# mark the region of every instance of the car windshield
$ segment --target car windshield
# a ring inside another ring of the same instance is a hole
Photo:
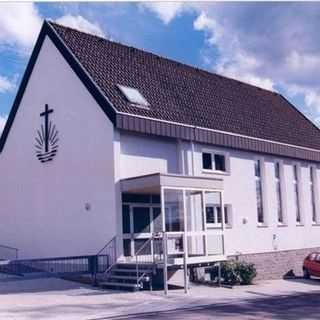
[[[314,253],[309,256],[309,260],[314,261],[316,258],[317,256],[318,255]]]

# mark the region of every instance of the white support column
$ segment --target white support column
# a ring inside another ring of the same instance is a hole
[[[195,142],[191,141],[191,157],[192,169],[191,173],[192,171],[192,176],[195,176],[195,151],[194,143]]]
[[[184,224],[183,243],[183,252],[184,256],[183,260],[184,264],[184,289],[185,293],[188,293],[188,266],[187,268],[188,252],[187,233],[187,223],[186,204],[186,192],[187,191],[183,190],[183,214]]]
[[[225,241],[224,237],[225,223],[225,218],[224,201],[224,196],[223,191],[220,191],[220,197],[221,215],[221,221],[222,239],[222,252],[224,256],[225,254]]]
[[[166,230],[165,211],[165,202],[164,193],[164,189],[161,185],[161,206],[162,224],[162,228],[163,234],[162,234],[163,254],[163,277],[164,287],[164,291],[167,296],[168,293],[168,284],[167,279],[168,281],[167,268],[167,237]]]
[[[151,196],[150,198],[150,202],[149,213],[150,226],[148,227],[150,227],[151,239],[152,237],[151,242],[151,254],[153,257],[154,253],[153,238],[154,234],[153,217],[153,209],[151,200]]]
[[[206,215],[206,202],[205,191],[202,191],[202,200],[203,202],[202,206],[203,224],[203,230],[205,234],[204,239],[204,252],[207,257],[208,255],[208,243],[207,232]]]
[[[313,175],[314,179],[313,182],[314,194],[315,200],[314,198],[315,203],[316,215],[316,224],[319,224],[320,222],[320,198],[319,193],[320,195],[319,180],[319,174],[318,170],[316,166],[314,166],[313,169]]]
[[[130,204],[129,210],[130,226],[130,252],[131,257],[134,257],[135,253],[134,244],[134,225],[133,212],[133,208]]]

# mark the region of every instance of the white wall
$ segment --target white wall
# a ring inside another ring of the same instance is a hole
[[[121,135],[121,174],[122,178],[150,173],[161,172],[175,173],[182,172],[193,175],[192,162],[194,162],[194,175],[216,177],[216,174],[202,173],[202,162],[201,153],[203,148],[227,152],[230,156],[230,175],[218,175],[224,179],[224,193],[225,203],[232,205],[232,227],[226,229],[226,248],[228,254],[243,253],[256,253],[277,250],[283,250],[318,247],[320,246],[320,226],[313,226],[311,219],[312,215],[309,182],[309,163],[300,162],[301,170],[301,184],[302,204],[305,221],[303,226],[296,226],[295,217],[292,164],[297,162],[270,156],[263,156],[256,154],[204,145],[194,144],[194,156],[192,161],[191,142],[183,142],[179,145],[176,140],[167,140],[159,138],[151,138],[125,133]],[[286,190],[284,199],[288,221],[287,226],[278,227],[277,216],[276,195],[274,169],[274,160],[283,160],[284,185]],[[264,194],[264,212],[266,219],[266,226],[258,226],[257,221],[256,196],[254,172],[254,157],[264,160],[264,180],[263,184]],[[243,222],[246,217],[247,223]],[[182,169],[180,163],[184,164]]]
[[[46,38],[37,61],[3,151],[0,155],[0,202],[1,206],[0,243],[19,248],[20,258],[91,254],[96,253],[116,232],[113,144],[113,126],[73,71],[54,46],[50,39]],[[52,162],[40,163],[36,157],[34,145],[36,132],[43,120],[39,115],[44,109],[46,102],[55,112],[50,116],[59,131],[59,152]],[[85,210],[85,203],[90,203],[91,211]]]
[[[171,173],[178,173],[177,145],[176,142],[172,140],[160,139],[156,137],[137,135],[125,133],[121,133],[121,143],[120,174],[121,178],[125,178],[148,174],[159,172],[164,173],[170,172]]]

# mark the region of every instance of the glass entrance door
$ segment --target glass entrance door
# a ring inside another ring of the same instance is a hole
[[[123,219],[123,233],[124,255],[127,256],[134,256],[139,249],[143,246],[146,241],[152,237],[152,233],[156,232],[160,232],[162,230],[161,211],[159,205],[152,204],[124,204],[122,209]],[[148,255],[152,254],[152,249],[151,245],[148,245],[138,254],[143,255]]]

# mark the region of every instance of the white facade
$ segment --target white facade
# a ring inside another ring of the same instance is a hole
[[[50,39],[46,38],[34,68],[0,158],[0,170],[1,174],[0,187],[1,216],[0,233],[0,244],[19,248],[19,258],[65,256],[72,255],[95,254],[114,235],[116,227],[115,212],[115,195],[113,149],[113,140],[114,132],[112,124],[97,105],[95,101],[52,43]],[[40,116],[46,103],[54,110],[51,117],[59,132],[59,147],[57,155],[51,162],[41,163],[36,157],[34,144],[37,131],[43,121]],[[86,210],[86,204],[90,205],[90,210]]]
[[[278,250],[293,250],[297,249],[319,247],[320,243],[319,233],[320,225],[312,223],[312,211],[309,170],[312,164],[305,162],[264,155],[221,148],[208,145],[194,144],[194,146],[189,142],[180,142],[152,137],[134,135],[130,133],[121,133],[120,178],[126,178],[154,172],[185,174],[212,177],[224,177],[224,202],[231,205],[230,224],[225,230],[226,250],[227,255],[268,252]],[[209,173],[202,169],[202,150],[210,150],[224,153],[228,157],[230,172],[225,174]],[[254,171],[254,159],[260,159],[262,163],[262,183],[265,224],[259,225],[257,221],[257,206]],[[278,224],[276,190],[274,167],[276,160],[281,162],[283,190],[283,210],[287,218],[287,223],[283,225]],[[297,225],[295,218],[295,208],[293,178],[293,164],[297,164],[301,167],[300,188],[300,203],[303,224]],[[319,169],[316,169],[316,175],[319,176]]]
[[[312,224],[312,211],[309,170],[311,163],[227,149],[152,136],[144,136],[116,130],[93,98],[50,40],[46,37],[0,158],[0,196],[1,210],[0,243],[18,248],[20,258],[66,256],[95,254],[114,236],[118,237],[118,253],[122,254],[122,221],[120,179],[155,173],[165,173],[212,177],[217,177],[217,173],[209,173],[202,169],[202,150],[221,152],[226,155],[228,172],[218,174],[224,181],[224,200],[230,207],[229,225],[225,231],[226,251],[227,255],[320,247],[319,224]],[[34,143],[36,131],[41,124],[40,114],[44,109],[45,103],[55,110],[51,116],[59,132],[59,147],[57,155],[51,162],[42,163],[36,158]],[[260,159],[265,224],[257,224],[257,203],[254,166],[255,159]],[[281,175],[282,208],[286,223],[278,225],[275,172],[274,161],[280,161]],[[299,164],[299,199],[302,224],[297,226],[292,164]],[[319,169],[317,169],[314,181],[317,217],[320,213],[319,196]]]

